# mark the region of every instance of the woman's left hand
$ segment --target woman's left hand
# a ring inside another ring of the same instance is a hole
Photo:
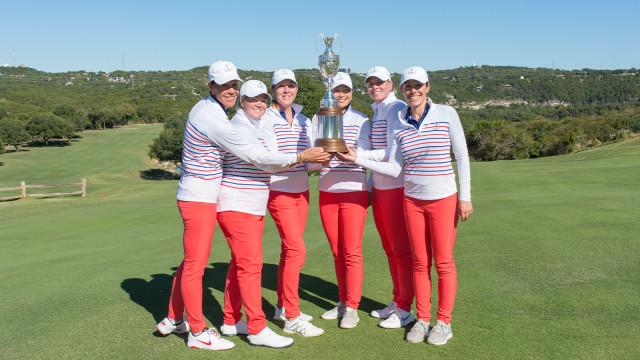
[[[460,200],[458,206],[458,215],[459,215],[462,222],[463,222],[469,218],[469,216],[473,213],[473,209],[471,201],[466,201]]]

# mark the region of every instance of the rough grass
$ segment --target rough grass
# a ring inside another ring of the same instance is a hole
[[[320,314],[336,302],[337,291],[330,252],[319,221],[316,192],[312,194],[306,238],[308,254],[301,281],[301,309],[315,317],[314,323],[327,331],[322,337],[308,339],[295,336],[295,345],[283,351],[249,346],[244,337],[234,338],[236,349],[219,353],[187,349],[185,336],[160,337],[154,331],[155,323],[166,314],[172,274],[181,259],[181,222],[175,202],[176,180],[165,180],[146,158],[146,146],[160,130],[160,126],[142,126],[114,130],[87,132],[69,147],[33,148],[0,156],[0,187],[17,186],[21,180],[36,184],[76,182],[87,177],[88,197],[61,197],[0,202],[0,310],[4,315],[0,340],[3,358],[212,358],[386,358],[635,358],[640,351],[640,269],[639,182],[640,138],[566,156],[518,161],[472,163],[472,192],[475,215],[459,227],[455,252],[459,281],[453,324],[454,338],[443,347],[407,343],[402,339],[408,329],[382,330],[368,312],[390,301],[390,281],[384,256],[371,217],[364,232],[365,280],[358,328],[348,330],[338,329],[337,322],[318,319]],[[214,238],[209,266],[205,272],[204,313],[210,325],[221,326],[224,278],[229,258],[228,248],[218,228]],[[264,239],[263,307],[268,319],[273,315],[279,240],[271,219],[266,220]],[[269,322],[270,327],[278,332],[280,324]]]

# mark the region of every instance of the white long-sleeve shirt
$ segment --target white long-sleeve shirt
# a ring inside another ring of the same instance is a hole
[[[295,113],[291,126],[281,115],[278,111],[270,107],[266,112],[262,119],[261,132],[263,133],[263,137],[274,136],[277,144],[278,152],[285,154],[294,154],[304,150],[313,146],[311,125],[311,121],[305,116],[301,114],[302,106],[297,104],[293,104],[292,108]],[[275,191],[291,193],[300,193],[309,190],[309,185],[307,172],[304,165],[301,164],[288,170],[282,171],[271,175],[270,191]]]
[[[356,164],[390,176],[398,176],[404,168],[404,192],[407,196],[424,200],[432,200],[445,198],[457,192],[457,188],[450,155],[452,149],[457,162],[460,187],[459,200],[471,201],[470,186],[470,169],[468,152],[463,130],[458,116],[455,110],[450,106],[435,104],[428,98],[430,109],[418,129],[406,122],[407,106],[397,113],[398,118],[389,134],[390,147],[388,153],[379,151],[359,152],[356,160]],[[386,155],[389,162],[382,162]]]
[[[393,126],[392,122],[398,120],[395,114],[390,113],[390,109],[400,106],[407,106],[404,102],[396,98],[392,91],[384,100],[378,104],[374,102],[370,105],[374,111],[371,128],[371,150],[383,149],[387,149],[389,145],[387,141],[388,137],[388,128]],[[384,190],[400,188],[404,186],[403,174],[401,174],[397,177],[392,177],[375,172],[371,172],[370,176],[370,180],[373,187],[380,190]],[[389,159],[384,157],[383,162]]]
[[[177,199],[183,201],[194,201],[212,203],[216,203],[222,178],[222,160],[226,151],[230,151],[244,161],[249,162],[267,171],[273,170],[270,166],[285,168],[297,162],[295,153],[287,154],[265,151],[264,147],[248,141],[236,131],[229,121],[226,112],[218,102],[209,96],[196,104],[190,112],[186,126],[183,141],[183,155],[182,159],[183,171],[176,194]]]
[[[253,165],[239,158],[231,152],[226,152],[223,161],[223,175],[217,205],[217,212],[230,211],[235,211],[264,216],[269,195],[269,185],[271,173],[260,169]],[[275,139],[264,139],[260,131],[261,121],[249,118],[243,110],[239,109],[235,116],[230,121],[238,133],[250,143],[263,147],[265,151],[277,151]],[[281,167],[268,167],[267,170],[276,171]]]
[[[318,184],[318,190],[322,191],[338,193],[343,192],[364,191],[368,191],[366,171],[363,167],[356,164],[343,162],[334,157],[327,167],[321,168],[321,164],[311,164],[307,165],[307,169],[311,171],[320,169],[320,178]],[[343,137],[347,147],[352,147],[360,151],[370,150],[371,146],[370,133],[371,135],[371,127],[367,116],[349,106],[343,117]],[[313,130],[317,129],[317,115],[312,118]]]

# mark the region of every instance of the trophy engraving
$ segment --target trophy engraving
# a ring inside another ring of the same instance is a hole
[[[326,47],[324,53],[318,56],[318,65],[320,72],[324,78],[324,82],[327,90],[320,103],[320,108],[317,117],[316,139],[315,146],[323,147],[326,152],[346,152],[347,150],[343,137],[343,116],[339,108],[336,100],[331,91],[332,79],[338,72],[339,68],[339,56],[333,52],[332,45],[333,41],[340,36],[336,34],[332,37],[325,37],[322,33],[317,37],[322,37]]]

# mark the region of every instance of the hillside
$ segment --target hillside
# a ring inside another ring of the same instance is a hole
[[[565,70],[484,65],[479,67],[466,67],[429,72],[431,89],[429,96],[436,102],[456,107],[467,135],[471,156],[477,160],[518,159],[566,154],[612,141],[632,137],[640,131],[640,77],[636,69],[612,70]],[[19,119],[24,124],[40,113],[57,115],[71,122],[76,131],[91,128],[105,128],[131,123],[169,122],[167,126],[176,126],[172,133],[180,139],[184,120],[194,103],[208,94],[206,66],[184,71],[152,71],[138,72],[116,71],[111,73],[78,71],[62,73],[47,73],[28,68],[0,68],[0,118]],[[303,113],[310,118],[317,110],[324,90],[318,70],[313,69],[296,69],[300,89],[296,101],[304,106]],[[372,117],[371,101],[364,86],[364,74],[353,73],[354,92],[353,107]],[[242,79],[258,79],[270,85],[271,72],[239,70]],[[394,87],[398,89],[400,74],[393,74]],[[39,134],[32,134],[33,141],[41,141]],[[178,162],[180,155],[177,151],[171,159]],[[397,97],[402,98],[400,91],[396,90]],[[57,138],[70,136],[62,133]]]
[[[85,110],[92,108],[114,106],[126,101],[137,107],[157,106],[176,111],[187,111],[195,100],[206,95],[206,65],[186,71],[115,71],[111,73],[78,71],[62,73],[48,73],[28,68],[0,68],[0,110],[5,110],[15,117],[36,112],[48,112],[61,103],[67,103]],[[541,106],[580,106],[637,104],[640,99],[640,78],[635,69],[619,70],[554,70],[546,68],[532,68],[484,65],[480,67],[467,67],[429,72],[432,85],[432,98],[437,102],[465,108],[472,107],[478,108],[491,104],[529,104]],[[242,79],[254,78],[269,84],[271,72],[239,70]],[[364,92],[364,74],[352,73],[354,85],[367,105],[370,101]],[[307,76],[318,85],[322,77],[316,69],[296,69],[297,74]],[[400,78],[399,74],[394,74],[392,78],[397,89]],[[371,111],[363,107],[364,112]]]

